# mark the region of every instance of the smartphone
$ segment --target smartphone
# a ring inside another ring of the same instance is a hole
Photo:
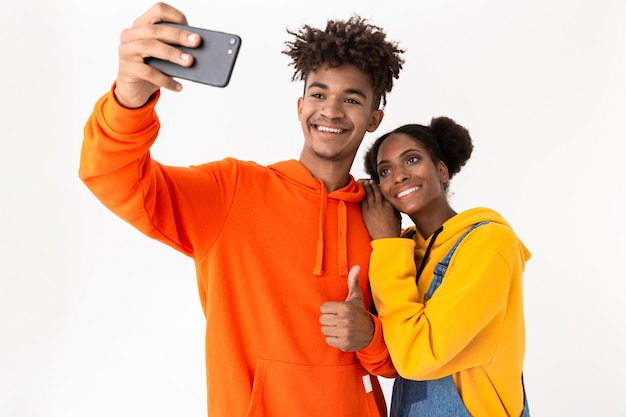
[[[153,67],[170,76],[188,80],[217,87],[226,87],[229,83],[242,42],[240,36],[233,34],[166,22],[161,23],[196,33],[202,38],[199,46],[195,48],[189,48],[178,45],[173,45],[194,57],[194,62],[189,68],[167,61],[152,57],[146,58],[145,62]]]

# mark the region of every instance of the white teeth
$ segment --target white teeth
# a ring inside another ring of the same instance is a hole
[[[326,132],[335,133],[339,133],[343,132],[343,129],[339,129],[326,127],[322,126],[317,126],[317,130],[319,131]]]
[[[417,191],[420,187],[416,186],[408,189],[401,192],[395,197],[400,198],[401,198],[413,192]]]

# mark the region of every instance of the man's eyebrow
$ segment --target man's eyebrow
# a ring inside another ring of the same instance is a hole
[[[367,96],[362,90],[353,88],[350,88],[345,90],[344,89],[345,93],[352,95],[352,94],[361,96],[363,99],[367,99]]]
[[[314,88],[314,87],[322,89],[328,89],[328,87],[326,84],[319,82],[313,82],[306,88],[309,89]]]
[[[362,97],[363,99],[367,99],[367,96],[362,90],[354,88],[348,88],[344,90],[344,94],[345,93],[349,95],[358,95]],[[328,85],[325,84],[320,82],[312,82],[307,88],[307,90],[313,88],[319,88],[324,90],[328,90]]]

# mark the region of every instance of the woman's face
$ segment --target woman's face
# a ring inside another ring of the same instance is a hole
[[[379,149],[377,161],[377,169],[380,180],[380,188],[383,195],[398,211],[405,213],[412,217],[421,215],[430,210],[440,210],[442,204],[447,205],[446,194],[443,185],[448,181],[448,170],[443,162],[435,164],[427,150],[422,146],[421,142],[406,134],[398,133],[389,136],[382,144]]]

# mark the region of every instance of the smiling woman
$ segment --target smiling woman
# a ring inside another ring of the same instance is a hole
[[[367,196],[362,204],[364,221],[373,240],[370,267],[370,282],[389,351],[400,376],[394,383],[391,405],[391,416],[452,416],[485,415],[494,416],[529,415],[522,379],[522,370],[525,351],[525,331],[522,297],[522,272],[530,254],[505,220],[492,209],[478,208],[456,213],[449,204],[447,194],[450,179],[459,172],[472,153],[473,145],[467,130],[447,117],[438,117],[428,126],[414,124],[402,126],[376,140],[366,154],[366,170],[374,180],[364,182]],[[415,225],[400,235],[400,223],[396,210],[409,216]]]
[[[429,236],[444,221],[455,214],[448,203],[446,192],[449,188],[450,181],[461,169],[470,157],[474,146],[467,129],[446,117],[433,118],[430,126],[415,124],[404,125],[380,137],[369,149],[365,157],[366,172],[378,183],[385,198],[399,211],[408,215],[425,236]]]

